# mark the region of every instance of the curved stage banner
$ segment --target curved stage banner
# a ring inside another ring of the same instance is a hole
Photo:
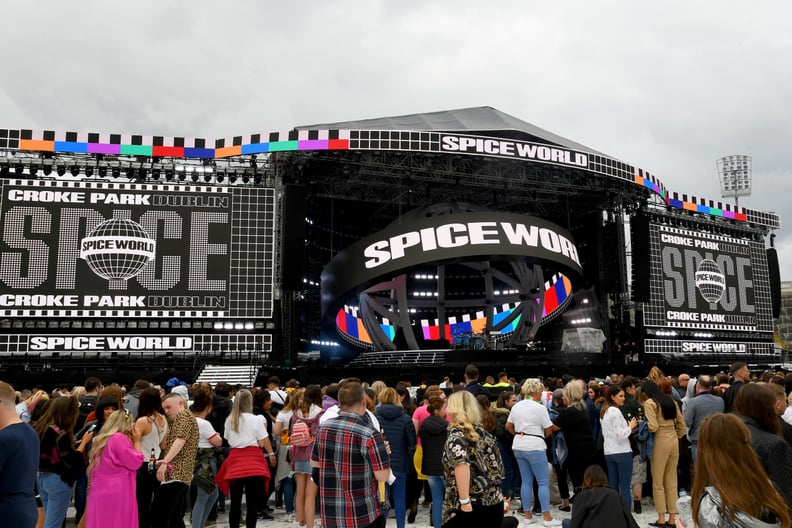
[[[357,242],[337,255],[321,273],[322,314],[340,297],[350,290],[384,276],[390,276],[412,267],[434,262],[457,260],[474,260],[478,257],[501,259],[525,258],[536,262],[541,261],[578,277],[582,272],[577,249],[570,234],[559,226],[540,218],[512,213],[475,212],[435,216],[393,224],[387,228]]]
[[[262,188],[141,184],[119,184],[91,181],[3,180],[0,187],[0,316],[86,317],[212,317],[267,318],[272,316],[274,213],[274,190]]]

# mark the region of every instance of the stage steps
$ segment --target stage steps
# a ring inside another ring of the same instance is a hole
[[[201,383],[205,382],[210,383],[213,387],[219,382],[225,382],[232,386],[240,384],[251,388],[258,374],[259,367],[251,365],[206,365],[196,379],[196,383]]]

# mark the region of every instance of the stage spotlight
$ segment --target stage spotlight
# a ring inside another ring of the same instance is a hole
[[[211,182],[212,179],[212,175],[210,174],[206,174],[204,177],[204,181],[207,183]]]
[[[102,166],[98,168],[98,175],[103,178],[105,178],[107,175],[107,167],[103,166]]]
[[[178,180],[180,181],[184,181],[186,177],[186,173],[185,175],[184,171],[178,171]]]
[[[22,164],[21,163],[15,165],[14,171],[17,176],[21,176],[24,170],[24,168]]]
[[[48,176],[51,174],[52,170],[52,165],[50,164],[48,164],[43,166],[43,171],[44,175]]]
[[[259,175],[255,175],[254,177],[254,181],[255,185],[261,185],[262,181],[262,177]]]
[[[256,167],[257,169],[257,155],[255,154],[253,154],[250,159],[250,167],[255,169]]]
[[[9,174],[9,170],[7,165],[2,165],[4,166],[0,167],[0,176],[5,177],[7,177]]]
[[[236,173],[232,172],[229,176],[229,183],[233,184],[234,183],[237,181],[237,177]]]
[[[158,168],[156,168],[152,170],[152,179],[157,180],[159,180],[161,173],[160,169]]]
[[[173,170],[168,169],[165,173],[165,177],[166,181],[172,181],[174,178],[174,174]]]
[[[80,167],[75,165],[70,168],[70,172],[72,176],[78,176],[80,172]]]
[[[66,170],[64,166],[58,166],[56,171],[59,176],[61,176],[65,175]]]
[[[216,182],[218,183],[222,183],[224,179],[224,175],[222,173],[218,173],[216,176]]]
[[[38,167],[34,165],[31,165],[28,170],[29,172],[30,177],[34,177],[37,173],[38,171]]]
[[[244,184],[248,184],[250,179],[248,175],[246,174],[242,176],[242,181]]]
[[[85,173],[87,177],[92,177],[93,175],[94,170],[92,166],[91,168],[90,166],[85,168]]]
[[[199,179],[199,175],[196,173],[192,173],[191,178],[193,182],[198,182]]]
[[[117,167],[113,167],[111,173],[113,178],[119,178],[120,176],[120,169]]]

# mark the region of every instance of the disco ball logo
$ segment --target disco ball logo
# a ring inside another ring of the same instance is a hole
[[[136,276],[155,257],[156,241],[136,222],[126,219],[111,219],[101,223],[81,241],[80,258],[84,259],[92,271],[102,278],[110,280],[127,280]]]
[[[695,284],[704,299],[710,303],[716,303],[720,301],[725,291],[726,283],[725,276],[719,266],[712,259],[704,259],[699,264],[695,273]]]

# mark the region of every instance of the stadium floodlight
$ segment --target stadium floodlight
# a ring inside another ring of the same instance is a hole
[[[731,197],[735,197],[735,206],[738,206],[738,201],[740,196],[750,196],[751,192],[752,166],[752,157],[745,155],[730,155],[718,159],[716,163],[721,184],[721,194],[723,198]]]

